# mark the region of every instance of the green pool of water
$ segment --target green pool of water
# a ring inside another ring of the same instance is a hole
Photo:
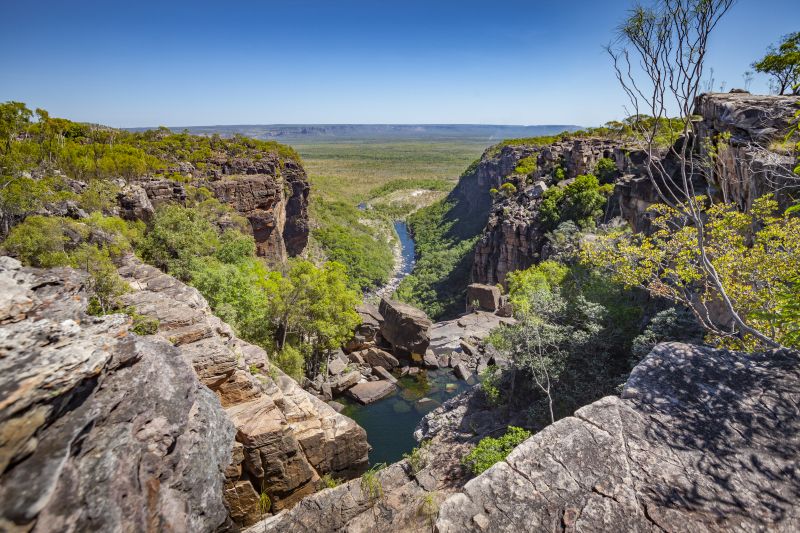
[[[400,460],[403,454],[411,451],[417,444],[413,437],[413,433],[417,425],[424,415],[464,390],[470,385],[456,378],[450,368],[437,370],[421,370],[418,375],[400,378],[398,391],[387,397],[367,406],[362,405],[344,398],[336,400],[347,405],[343,413],[352,418],[366,430],[368,441],[372,447],[370,458],[371,464],[390,463]]]

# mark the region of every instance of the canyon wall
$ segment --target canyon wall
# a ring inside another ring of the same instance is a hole
[[[475,169],[463,178],[456,190],[465,205],[474,206],[478,218],[486,217],[486,225],[475,248],[471,281],[488,284],[505,283],[508,272],[529,267],[548,256],[547,241],[538,213],[544,191],[586,173],[590,173],[601,158],[609,158],[616,163],[615,191],[606,209],[604,223],[619,214],[635,231],[647,231],[649,224],[648,207],[659,200],[659,195],[647,173],[647,154],[629,140],[585,137],[561,139],[546,145],[525,144],[525,140],[487,150]],[[773,144],[782,140],[788,131],[800,102],[799,97],[756,96],[745,93],[704,94],[696,101],[697,135],[694,144],[697,156],[712,161],[711,172],[699,172],[691,177],[697,193],[728,201],[746,210],[757,197],[772,191],[784,208],[788,205],[792,188],[797,189],[797,177],[791,171],[795,163],[793,156],[776,150]],[[675,156],[665,148],[661,150],[661,161],[669,175],[676,176],[680,170]],[[537,163],[535,171],[522,175],[514,173],[515,165],[525,157],[534,157]],[[498,189],[503,182],[515,184],[516,192],[510,195],[498,194],[491,200],[488,188]],[[563,178],[558,184],[554,174],[556,166],[563,170]]]

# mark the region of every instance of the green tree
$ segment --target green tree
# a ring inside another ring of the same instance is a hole
[[[793,337],[787,329],[787,321],[781,318],[784,312],[786,299],[778,295],[793,295],[797,274],[800,270],[800,218],[779,212],[777,204],[770,195],[755,200],[748,213],[742,213],[732,206],[719,203],[703,208],[704,229],[702,245],[704,253],[697,247],[697,230],[687,221],[682,208],[656,204],[649,209],[657,215],[652,224],[657,230],[650,234],[611,233],[588,242],[584,254],[588,262],[611,272],[618,282],[647,289],[653,295],[666,298],[689,308],[714,341],[720,345],[748,349],[764,348],[774,345],[793,345]],[[723,287],[726,297],[748,329],[742,328],[727,315],[712,312],[721,299],[717,286]],[[754,335],[750,331],[760,331],[767,339]],[[704,199],[698,197],[696,205],[705,205]]]
[[[545,191],[539,211],[539,218],[547,230],[555,230],[561,222],[573,221],[581,228],[593,227],[597,219],[603,214],[603,210],[614,187],[610,184],[600,185],[599,179],[592,174],[576,176],[575,180],[565,186],[553,187]]]
[[[32,112],[26,107],[24,103],[11,101],[0,104],[0,144],[3,148],[3,153],[8,153],[11,149],[12,142],[17,135],[23,132],[30,123]]]
[[[191,273],[197,260],[214,254],[220,244],[218,229],[197,210],[176,205],[168,205],[158,210],[151,227],[144,239],[139,251],[145,260],[184,281],[191,279]]]
[[[795,32],[783,37],[778,47],[770,46],[766,55],[752,65],[756,71],[767,74],[772,77],[772,87],[779,94],[791,94],[796,95],[800,94],[800,32]]]

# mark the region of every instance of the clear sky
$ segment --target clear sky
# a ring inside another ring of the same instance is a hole
[[[634,0],[507,1],[443,0],[358,0],[168,1],[0,0],[0,101],[16,100],[49,110],[52,115],[121,127],[283,123],[448,123],[597,125],[622,116],[624,99],[603,49]],[[780,36],[800,29],[800,0],[740,0],[722,22],[713,40],[708,61],[718,85],[743,86],[742,73]],[[767,81],[758,75],[750,90],[766,93]]]

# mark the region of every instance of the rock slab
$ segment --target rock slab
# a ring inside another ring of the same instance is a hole
[[[451,496],[442,505],[436,525],[437,532],[578,530],[582,531],[797,531],[800,526],[800,482],[800,416],[800,353],[783,350],[759,354],[747,354],[667,342],[656,347],[632,372],[621,397],[606,397],[577,411],[574,415],[552,424],[520,445],[508,457],[465,485],[463,492]]]

